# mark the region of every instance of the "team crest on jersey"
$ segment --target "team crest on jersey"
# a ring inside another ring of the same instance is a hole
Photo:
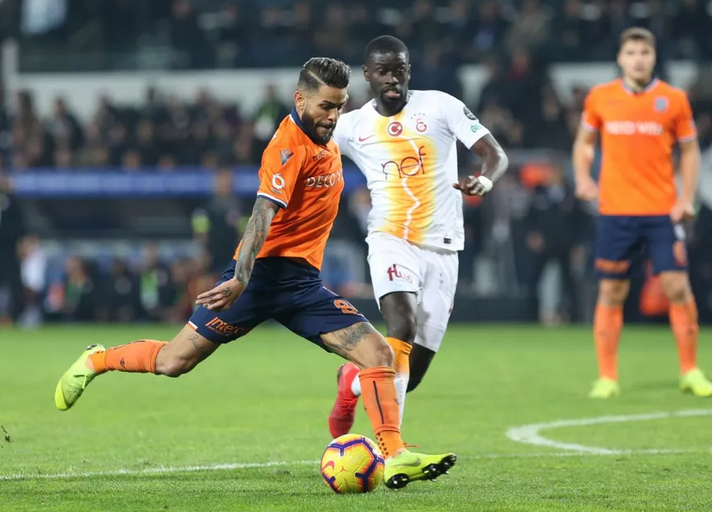
[[[387,130],[388,134],[393,137],[397,137],[401,135],[403,131],[403,127],[401,123],[397,121],[394,121],[388,125]]]
[[[415,122],[415,127],[418,132],[422,133],[426,131],[427,129],[427,125],[424,120],[424,114],[422,113],[418,113],[411,116],[411,120]]]
[[[669,102],[668,98],[664,97],[656,97],[654,100],[654,107],[655,111],[661,113],[665,112],[668,108],[669,106]]]
[[[464,108],[463,106],[463,111],[466,117],[471,120],[476,121],[477,119],[477,117],[472,113],[470,109],[465,106]]]
[[[289,149],[285,149],[280,151],[281,163],[283,165],[285,165],[290,158],[294,155],[294,152],[290,151]]]

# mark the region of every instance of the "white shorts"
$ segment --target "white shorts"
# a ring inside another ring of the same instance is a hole
[[[377,232],[369,235],[367,241],[369,248],[368,260],[376,300],[380,307],[380,299],[387,294],[395,292],[415,292],[418,302],[417,327],[415,343],[431,350],[437,352],[444,336],[453,306],[458,274],[458,252],[448,251],[421,247],[389,234]]]

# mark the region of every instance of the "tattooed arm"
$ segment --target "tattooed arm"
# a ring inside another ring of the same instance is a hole
[[[263,197],[258,196],[241,242],[240,250],[238,254],[235,273],[235,279],[244,287],[246,287],[251,275],[256,258],[262,247],[267,237],[272,220],[280,208],[276,203]]]
[[[274,202],[266,198],[258,196],[241,242],[236,265],[235,274],[233,278],[198,296],[196,304],[203,305],[213,311],[222,311],[230,307],[237,299],[247,286],[257,257],[267,237],[271,223],[280,207]]]

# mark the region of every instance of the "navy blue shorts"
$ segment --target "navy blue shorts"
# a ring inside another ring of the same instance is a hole
[[[595,255],[595,267],[597,275],[602,278],[619,279],[627,278],[633,265],[647,258],[652,261],[654,274],[667,271],[687,271],[687,257],[682,226],[674,226],[669,216],[624,216],[600,215],[598,221],[598,231]]]
[[[339,330],[368,320],[342,297],[324,287],[316,268],[302,264],[288,258],[270,257],[257,259],[247,288],[229,309],[221,312],[213,312],[201,305],[190,318],[189,325],[205,338],[215,343],[226,343],[241,337],[266,320],[274,319],[295,333],[324,348],[321,335]],[[218,284],[234,277],[236,262],[233,260],[220,278]]]

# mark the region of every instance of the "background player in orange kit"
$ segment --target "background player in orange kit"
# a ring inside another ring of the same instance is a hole
[[[319,275],[325,246],[336,216],[343,186],[341,156],[338,147],[331,137],[347,97],[350,69],[341,61],[316,57],[305,64],[300,74],[292,113],[283,120],[265,151],[259,172],[260,184],[254,208],[235,256],[215,288],[198,296],[199,307],[179,334],[169,343],[153,340],[141,340],[106,350],[101,345],[91,345],[62,377],[55,390],[55,404],[61,410],[69,410],[96,376],[109,371],[148,373],[177,377],[190,371],[222,345],[242,336],[267,319],[274,319],[304,338],[358,365],[364,388],[364,402],[380,448],[386,459],[384,479],[388,488],[402,487],[414,480],[431,480],[445,473],[456,462],[455,454],[425,455],[412,453],[405,449],[400,433],[400,414],[396,395],[393,351],[384,339],[352,305],[323,286]]]
[[[600,282],[594,320],[594,335],[600,374],[589,396],[593,398],[607,398],[618,394],[617,349],[623,322],[623,306],[629,291],[629,272],[644,250],[652,261],[654,273],[659,274],[670,303],[669,318],[678,347],[680,363],[680,388],[699,396],[712,396],[712,385],[696,365],[698,331],[697,308],[689,283],[684,235],[681,223],[692,218],[700,160],[696,131],[689,102],[684,92],[654,77],[656,57],[654,35],[646,29],[630,28],[622,33],[617,61],[622,71],[622,78],[594,87],[587,98],[573,153],[577,196],[584,200],[599,200],[599,214],[595,266]],[[597,135],[601,132],[602,166],[598,186],[590,175]],[[682,186],[678,196],[671,152],[677,142],[680,150],[680,170]]]

